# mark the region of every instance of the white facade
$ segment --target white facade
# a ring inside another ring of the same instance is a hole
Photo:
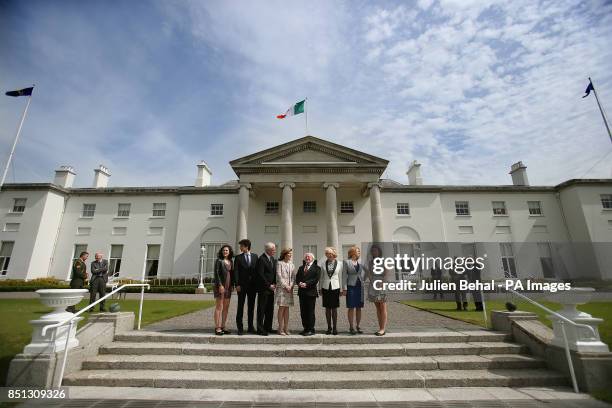
[[[348,246],[375,241],[395,242],[402,251],[415,243],[450,243],[459,256],[472,242],[478,255],[487,254],[485,277],[502,278],[508,265],[501,260],[510,250],[515,264],[512,273],[519,277],[546,277],[541,259],[549,242],[555,278],[612,279],[612,210],[607,204],[612,198],[612,180],[571,180],[556,186],[537,187],[524,185],[490,186],[445,186],[427,185],[412,167],[412,185],[379,178],[388,164],[384,159],[309,136],[229,162],[240,179],[217,186],[210,186],[210,170],[204,162],[199,164],[195,186],[177,187],[110,188],[98,178],[94,188],[71,188],[71,178],[64,184],[67,166],[60,169],[54,184],[7,184],[0,193],[1,240],[0,266],[8,264],[1,276],[6,279],[31,279],[45,277],[68,279],[76,244],[92,253],[100,250],[108,258],[113,247],[121,260],[120,277],[140,278],[156,264],[156,277],[192,277],[198,275],[200,246],[207,245],[210,265],[219,245],[229,242],[233,247],[240,238],[248,237],[253,243],[253,250],[259,253],[266,241],[293,246],[296,260],[307,250],[322,258],[325,246],[336,245],[343,253]],[[525,172],[519,181],[524,184],[527,179]]]

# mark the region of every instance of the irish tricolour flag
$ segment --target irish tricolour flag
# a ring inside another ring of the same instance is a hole
[[[305,105],[305,100],[296,103],[292,106],[283,114],[282,114],[275,116],[279,119],[284,119],[284,118],[304,113]]]

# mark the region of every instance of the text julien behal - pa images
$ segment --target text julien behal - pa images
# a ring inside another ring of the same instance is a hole
[[[417,281],[404,279],[399,281],[389,282],[382,278],[374,280],[373,285],[375,290],[404,291],[474,291],[493,292],[499,289],[521,291],[534,291],[553,292],[571,290],[571,284],[562,282],[543,282],[528,280],[522,281],[514,279],[507,279],[502,282],[493,280],[467,279],[460,279],[455,282],[448,282],[437,280],[428,281],[424,280]],[[398,254],[394,257],[381,257],[373,260],[373,273],[377,275],[383,275],[385,271],[394,269],[407,271],[414,275],[419,268],[426,270],[435,268],[453,271],[456,275],[469,274],[473,271],[483,271],[485,264],[486,253],[483,257],[427,257],[423,255],[419,257]]]

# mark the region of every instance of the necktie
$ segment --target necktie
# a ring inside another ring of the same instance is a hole
[[[247,263],[249,267],[251,263],[251,258],[250,253],[247,253]]]

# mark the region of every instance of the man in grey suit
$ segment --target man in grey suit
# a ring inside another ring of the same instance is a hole
[[[106,284],[108,280],[108,261],[103,258],[103,254],[100,252],[95,252],[95,260],[91,264],[91,276],[89,288],[90,292],[90,304],[94,303],[96,299],[96,294],[99,294],[100,299],[106,295]],[[100,304],[100,312],[106,312],[104,305],[104,300]]]

